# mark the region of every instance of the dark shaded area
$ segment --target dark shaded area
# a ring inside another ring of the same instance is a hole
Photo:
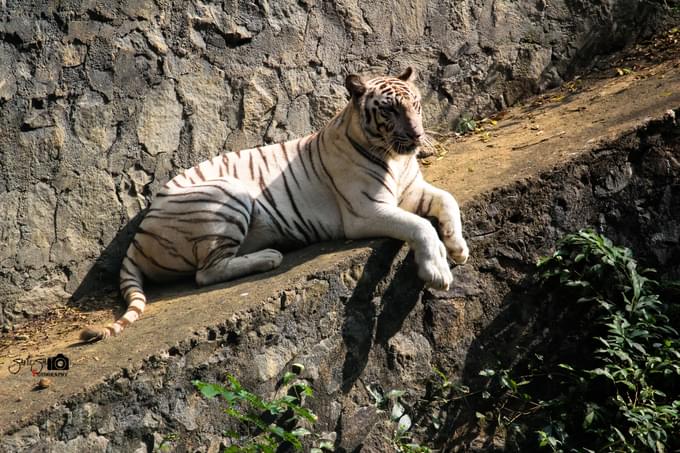
[[[382,313],[380,309],[384,307],[384,298],[380,297],[380,284],[389,284],[390,267],[402,247],[400,242],[392,240],[383,243],[368,259],[356,287],[353,291],[351,296],[345,304],[345,317],[342,329],[343,340],[347,351],[342,368],[342,390],[345,394],[350,392],[356,381],[362,374],[367,364],[369,354],[373,346],[377,324],[377,320]],[[400,270],[405,266],[401,265]]]
[[[671,115],[664,121],[656,122],[595,152],[585,161],[572,164],[562,171],[546,175],[540,180],[517,186],[525,195],[514,200],[507,198],[497,219],[509,219],[494,226],[499,232],[493,242],[485,240],[486,255],[500,244],[514,244],[522,249],[521,259],[499,258],[504,274],[522,276],[506,280],[510,287],[495,315],[477,334],[468,349],[461,380],[474,394],[447,407],[443,429],[433,434],[435,446],[443,449],[465,446],[476,451],[530,451],[533,440],[527,444],[505,444],[507,433],[490,419],[481,431],[476,414],[493,410],[495,400],[483,398],[480,392],[489,388],[490,379],[479,374],[484,369],[508,369],[510,376],[523,376],[534,371],[530,367],[541,366],[536,357],[541,357],[546,370],[554,369],[558,363],[574,363],[587,367],[593,345],[588,339],[594,335],[591,312],[587,307],[565,302],[564,297],[550,297],[538,287],[529,257],[551,253],[556,241],[565,234],[586,227],[595,228],[614,242],[632,248],[641,268],[650,267],[658,270],[657,280],[677,279],[680,274],[680,142],[680,127]],[[550,390],[539,385],[531,391],[548,395]],[[491,206],[496,200],[497,192],[487,200]],[[543,197],[553,198],[550,204]]]
[[[117,291],[118,275],[121,263],[134,236],[139,225],[144,217],[146,210],[144,210],[131,219],[118,233],[103,251],[85,275],[72,296],[72,300],[76,302],[84,296],[113,291]],[[79,305],[84,309],[95,309],[99,307],[89,307],[86,305]]]

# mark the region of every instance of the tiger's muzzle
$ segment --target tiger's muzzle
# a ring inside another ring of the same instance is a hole
[[[392,142],[394,151],[398,154],[410,154],[415,153],[418,149],[423,143],[422,138],[424,137],[419,134],[403,134],[395,137]]]

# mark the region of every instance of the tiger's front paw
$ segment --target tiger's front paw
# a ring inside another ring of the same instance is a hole
[[[451,238],[445,242],[449,258],[454,262],[459,265],[465,264],[469,257],[469,249],[464,239],[460,238]]]
[[[457,264],[465,264],[469,257],[469,249],[466,242],[463,238],[460,233],[456,234],[456,232],[452,225],[452,222],[447,222],[441,226],[440,232],[448,254],[448,257]]]
[[[445,246],[437,238],[420,250],[416,250],[415,259],[418,266],[418,275],[425,283],[428,287],[439,290],[447,290],[452,282],[453,278],[446,258],[447,254]]]

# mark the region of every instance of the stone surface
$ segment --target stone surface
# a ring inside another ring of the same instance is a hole
[[[152,195],[172,174],[219,152],[296,137],[324,125],[347,100],[342,80],[348,72],[395,73],[409,63],[417,68],[425,99],[425,117],[430,128],[451,130],[462,113],[479,116],[510,105],[530,93],[556,85],[597,58],[597,54],[621,46],[655,29],[665,15],[659,2],[616,0],[585,3],[566,0],[498,2],[494,1],[410,0],[367,2],[348,0],[333,2],[299,1],[253,2],[90,0],[52,4],[3,1],[0,10],[0,197],[0,275],[2,327],[5,331],[22,318],[24,293],[42,287],[45,312],[51,305],[42,281],[68,282],[60,288],[54,284],[54,303],[81,285],[79,296],[111,284],[128,236],[120,233],[122,226],[134,219]],[[611,180],[602,187],[620,186],[624,180]],[[34,216],[19,216],[30,210],[41,211]]]
[[[178,101],[175,93],[174,84],[170,81],[165,81],[148,95],[144,101],[137,128],[137,133],[139,141],[151,155],[155,156],[160,153],[171,153],[177,150],[183,122],[182,117],[182,106]]]

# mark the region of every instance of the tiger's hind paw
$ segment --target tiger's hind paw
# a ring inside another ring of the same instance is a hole
[[[260,272],[265,272],[273,269],[279,267],[283,259],[282,253],[274,249],[264,249],[250,255],[252,260],[256,261],[257,271]]]

